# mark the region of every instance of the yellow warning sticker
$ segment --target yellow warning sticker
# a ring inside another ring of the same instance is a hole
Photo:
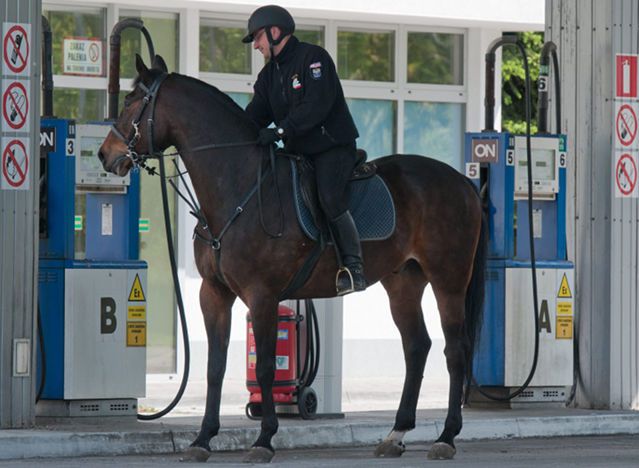
[[[558,301],[556,306],[557,314],[558,315],[573,315],[573,306],[572,302],[562,302]]]
[[[569,285],[566,273],[564,273],[562,278],[557,296],[559,298],[572,298],[572,294]]]
[[[127,347],[146,347],[146,322],[127,322]]]
[[[557,316],[556,321],[556,339],[573,339],[573,316]]]
[[[136,274],[134,281],[129,294],[128,301],[137,302],[142,302],[146,300],[139,276],[140,275]]]
[[[142,321],[146,320],[146,305],[136,305],[134,306],[128,306],[128,311],[127,320],[132,321]]]

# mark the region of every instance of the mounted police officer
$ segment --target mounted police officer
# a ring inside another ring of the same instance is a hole
[[[355,140],[359,135],[347,106],[335,66],[328,52],[319,46],[301,42],[293,35],[295,24],[289,12],[282,7],[270,5],[259,8],[253,12],[248,21],[248,33],[243,39],[244,44],[253,42],[253,48],[258,49],[269,62],[262,69],[254,86],[254,97],[245,110],[260,129],[257,143],[267,146],[283,139],[286,151],[304,154],[312,158],[315,166],[318,192],[321,207],[329,221],[331,232],[339,250],[344,268],[337,276],[337,295],[366,289],[359,235],[347,205],[345,190],[356,161],[356,151]],[[273,122],[277,124],[275,128],[267,128]]]

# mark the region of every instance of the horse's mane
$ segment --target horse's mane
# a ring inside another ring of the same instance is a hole
[[[169,75],[174,77],[200,87],[222,107],[234,116],[242,123],[254,127],[255,125],[242,108],[229,96],[214,86],[203,81],[186,75],[182,75],[174,72]],[[142,77],[138,76],[134,79],[133,88],[135,88]],[[151,73],[157,74],[162,73],[158,70],[152,69]]]

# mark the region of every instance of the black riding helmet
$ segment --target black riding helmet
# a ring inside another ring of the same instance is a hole
[[[253,12],[248,21],[248,34],[242,40],[243,43],[249,43],[253,41],[255,33],[261,29],[273,26],[279,27],[282,31],[282,36],[276,41],[271,41],[273,46],[278,44],[285,36],[294,32],[295,28],[295,23],[289,12],[285,9],[276,5],[268,5],[259,8]],[[270,34],[266,34],[271,40]]]

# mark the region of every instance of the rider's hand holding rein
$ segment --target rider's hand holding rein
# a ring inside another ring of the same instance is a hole
[[[268,146],[273,144],[283,139],[284,135],[284,132],[282,128],[273,128],[269,127],[260,129],[257,140],[257,144],[261,146]]]

